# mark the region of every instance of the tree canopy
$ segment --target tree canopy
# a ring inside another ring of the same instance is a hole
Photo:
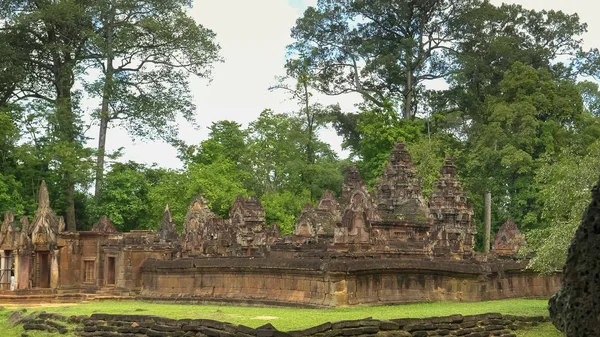
[[[510,218],[528,236],[532,268],[548,272],[560,267],[600,166],[600,50],[584,50],[581,38],[588,28],[576,15],[553,10],[537,11],[513,4],[495,5],[486,0],[318,0],[316,7],[308,7],[292,28],[285,67],[269,89],[284,91],[298,106],[291,111],[274,111],[268,106],[246,125],[230,120],[217,120],[208,127],[206,140],[186,143],[177,138],[178,122],[194,123],[195,109],[189,84],[191,76],[210,80],[214,64],[222,61],[216,33],[189,17],[189,0],[113,0],[0,1],[0,210],[32,216],[36,208],[36,196],[41,180],[47,181],[54,210],[65,217],[68,229],[87,229],[105,214],[123,231],[157,228],[165,205],[169,203],[177,226],[182,226],[189,201],[201,193],[214,213],[225,218],[237,195],[257,197],[265,208],[268,224],[279,223],[284,233],[290,233],[304,204],[316,204],[326,188],[339,195],[345,170],[355,164],[372,189],[396,141],[403,140],[423,181],[424,196],[428,198],[446,156],[452,156],[475,210],[478,249],[486,245],[482,234],[484,193],[491,191],[493,231]],[[105,151],[109,128],[122,126],[134,139],[161,139],[176,147],[183,168],[169,169],[128,161],[119,154]],[[357,92],[363,98],[354,111],[344,111],[338,104],[322,105],[318,95],[337,96]],[[334,130],[341,138],[350,158],[342,159],[321,136],[322,130]],[[85,131],[91,122],[100,126],[97,147],[88,145]],[[86,109],[83,102],[96,101],[94,109]],[[432,81],[444,82],[442,88],[431,86]]]

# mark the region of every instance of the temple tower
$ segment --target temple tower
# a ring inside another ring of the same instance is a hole
[[[467,258],[473,256],[474,237],[477,232],[473,217],[474,212],[472,207],[468,202],[467,193],[463,190],[461,182],[457,178],[457,170],[451,158],[447,158],[441,170],[441,177],[436,181],[434,191],[430,197],[430,216],[432,220],[432,242],[435,254],[440,255],[453,254],[458,257],[463,257]]]
[[[412,164],[410,155],[406,149],[404,143],[398,142],[389,157],[389,160],[385,168],[377,186],[377,205],[379,214],[383,220],[401,220],[416,223],[428,223],[429,214],[425,200],[422,194],[422,181],[417,175],[414,165]]]

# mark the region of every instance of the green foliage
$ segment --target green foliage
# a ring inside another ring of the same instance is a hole
[[[247,151],[248,131],[242,129],[239,123],[232,121],[223,120],[221,121],[213,122],[209,128],[209,138],[198,145],[191,145],[179,144],[179,158],[188,165],[193,163],[210,164],[222,158],[227,159],[241,166],[245,165],[246,153]]]
[[[180,178],[167,183],[160,182],[153,194],[159,199],[177,192],[179,200],[171,203],[176,219],[194,194],[201,193],[209,202],[214,212],[225,217],[238,193],[245,196],[252,195],[259,197],[265,208],[268,224],[275,223],[281,226],[284,232],[291,233],[296,219],[305,203],[310,203],[321,196],[325,188],[339,192],[343,179],[340,168],[343,164],[338,160],[329,146],[316,138],[310,140],[310,134],[306,129],[306,121],[302,118],[266,110],[246,129],[242,129],[240,124],[229,121],[221,121],[214,123],[210,128],[209,138],[197,146],[180,145],[179,156],[187,164],[186,170],[172,175]],[[171,190],[167,185],[179,186]],[[308,150],[313,156],[307,156]],[[309,150],[307,143],[312,144]]]
[[[194,109],[189,84],[189,76],[210,77],[213,63],[221,61],[214,33],[193,21],[188,12],[190,0],[105,1],[65,0],[57,1],[2,1],[0,8],[0,168],[0,211],[11,209],[30,217],[35,212],[40,181],[48,182],[53,210],[85,229],[106,213],[122,230],[157,227],[165,204],[170,203],[176,223],[181,227],[192,196],[202,193],[215,213],[225,218],[237,194],[258,196],[265,206],[268,222],[276,222],[289,234],[304,203],[314,203],[326,188],[339,193],[344,171],[353,159],[370,186],[374,185],[396,141],[405,141],[428,197],[446,156],[452,156],[474,207],[477,226],[483,226],[483,194],[491,191],[493,231],[510,217],[529,233],[530,251],[537,254],[531,266],[546,272],[560,266],[596,175],[600,134],[600,90],[594,81],[575,82],[580,74],[599,77],[600,51],[582,51],[581,36],[587,29],[577,16],[555,11],[533,11],[514,4],[493,5],[487,1],[473,0],[423,2],[402,0],[320,0],[315,8],[309,7],[293,28],[286,75],[275,88],[286,90],[298,104],[298,111],[284,115],[267,109],[246,127],[234,121],[217,121],[210,126],[208,139],[189,146],[176,140],[178,117],[193,122]],[[165,170],[133,163],[112,164],[110,172],[103,174],[104,143],[100,140],[97,153],[86,146],[84,120],[99,120],[103,137],[110,127],[124,127],[134,138],[163,139],[177,145],[184,170]],[[330,95],[358,92],[364,99],[356,113],[343,112],[339,105],[323,106],[314,100],[313,90]],[[317,134],[329,124],[344,138],[344,147],[351,150],[351,159],[342,161]],[[88,192],[96,165],[96,182],[104,180],[105,193],[92,200]],[[103,102],[90,116],[80,107],[83,99],[93,97]],[[448,90],[428,90],[424,84],[433,79],[443,79],[450,85]],[[101,71],[96,81],[84,83],[86,68]]]
[[[456,163],[457,155],[460,155],[460,149],[455,148],[456,142],[451,135],[436,134],[430,137],[424,135],[418,140],[407,144],[407,149],[411,155],[412,162],[415,166],[418,176],[422,178],[423,182],[423,194],[427,200],[434,189],[434,184],[440,176],[440,170],[443,165],[446,158],[451,156]]]
[[[576,84],[582,97],[584,105],[587,111],[595,116],[600,116],[600,91],[598,83],[588,81],[584,81]]]
[[[226,160],[212,163],[211,165],[198,164],[191,166],[186,174],[189,180],[191,191],[197,191],[205,197],[210,208],[218,215],[225,218],[228,217],[229,210],[238,195],[248,197],[248,193],[243,185],[244,173],[239,171],[233,162]],[[194,196],[190,196],[189,200]]]
[[[238,170],[234,163],[225,159],[208,164],[191,164],[186,171],[168,170],[161,172],[159,181],[149,190],[151,216],[157,227],[162,217],[162,213],[166,205],[170,205],[173,217],[179,229],[181,229],[190,203],[195,195],[201,194],[206,199],[211,210],[220,217],[227,218],[229,210],[238,194],[248,198],[248,193],[243,185],[244,173]]]
[[[141,1],[123,0],[119,1],[96,1],[90,8],[94,29],[89,48],[94,51],[90,57],[90,64],[102,72],[103,76],[94,82],[87,84],[86,88],[91,97],[101,98],[101,106],[93,116],[100,121],[97,158],[95,196],[101,197],[106,139],[109,126],[119,126],[125,128],[134,138],[151,139],[162,139],[172,143],[177,143],[177,118],[182,117],[192,123],[195,109],[189,86],[189,76],[210,77],[212,63],[219,61],[219,46],[214,42],[215,33],[197,24],[187,11],[192,4],[185,0],[147,0]]]
[[[320,0],[316,8],[309,7],[292,30],[292,36],[296,41],[288,47],[293,55],[287,65],[289,73],[299,64],[296,57],[310,61],[309,73],[322,93],[333,95],[354,92],[360,93],[368,101],[382,107],[391,102],[403,102],[403,118],[409,118],[415,115],[418,97],[426,81],[446,76],[451,69],[452,42],[458,38],[448,25],[450,21],[457,19],[466,9],[471,7],[471,1],[444,1],[426,2],[399,0],[360,0],[348,1]],[[390,12],[385,8],[394,8]]]
[[[504,4],[496,6],[484,0],[479,6],[470,7],[458,20],[450,22],[451,29],[461,35],[456,45],[455,69],[447,78],[451,88],[442,94],[442,98],[433,110],[444,112],[458,110],[470,118],[477,120],[481,119],[482,106],[489,95],[496,96],[500,93],[499,83],[504,79],[504,73],[512,67],[516,61],[536,69],[551,69],[557,77],[572,78],[571,61],[576,61],[581,54],[581,36],[586,30],[587,25],[580,22],[577,14],[568,14],[558,11],[538,11],[530,10],[516,4]],[[560,60],[555,59],[560,55]]]
[[[487,190],[491,191],[499,222],[510,218],[527,228],[536,226],[526,215],[536,207],[536,192],[531,182],[543,156],[559,153],[568,143],[571,132],[569,127],[582,113],[582,102],[574,84],[568,80],[555,80],[548,71],[543,69],[537,70],[517,62],[505,75],[499,86],[501,91],[497,96],[488,96],[485,103],[485,120],[472,126],[468,143],[470,150],[468,155],[466,176],[471,193],[480,198]]]
[[[218,45],[215,41],[215,33],[196,23],[187,11],[191,6],[188,0],[147,0],[141,1],[123,0],[118,2],[110,1],[97,1],[90,7],[95,25],[90,47],[97,52],[92,59],[92,64],[101,70],[104,76],[86,87],[92,96],[100,98],[106,97],[109,103],[97,117],[116,122],[134,136],[140,138],[173,140],[176,136],[176,117],[181,116],[191,122],[195,111],[189,87],[189,75],[193,74],[200,77],[210,77],[213,63],[220,61]]]
[[[537,195],[540,206],[540,219],[542,226],[528,233],[528,250],[536,253],[529,265],[540,272],[552,272],[563,267],[567,255],[567,251],[576,230],[581,221],[583,212],[590,202],[591,188],[598,179],[600,163],[600,141],[596,141],[588,147],[585,155],[581,156],[574,153],[568,149],[557,158],[547,157],[544,164],[537,172],[535,178],[535,186],[540,191]]]
[[[418,119],[412,120],[402,119],[393,110],[367,106],[363,106],[361,114],[357,121],[356,132],[360,134],[359,149],[353,149],[354,154],[359,156],[362,160],[359,164],[359,168],[362,176],[369,185],[373,185],[381,173],[394,146],[400,140],[408,143],[417,141],[422,134],[424,125],[423,121]]]
[[[128,231],[134,229],[142,229],[153,228],[152,224],[158,221],[161,218],[151,219],[151,205],[149,201],[149,192],[151,187],[151,183],[148,178],[152,169],[133,162],[127,163],[115,163],[111,166],[111,170],[107,173],[104,182],[104,189],[95,209],[93,222],[97,221],[102,215],[106,215],[116,226],[121,231]]]
[[[4,175],[0,172],[0,212],[5,212],[11,210],[16,214],[24,214],[25,212],[24,202],[19,192],[21,189],[21,184],[16,180],[14,176],[10,176]]]
[[[304,206],[312,203],[310,192],[308,190],[304,190],[299,194],[288,191],[283,191],[275,193],[272,192],[264,194],[260,199],[261,203],[265,209],[266,221],[268,225],[275,224],[279,225],[282,234],[290,234],[294,232],[294,228],[297,218],[301,213]]]

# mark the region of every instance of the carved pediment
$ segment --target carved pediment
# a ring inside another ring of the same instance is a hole
[[[56,235],[58,232],[60,225],[60,220],[53,211],[50,206],[49,195],[45,181],[42,181],[40,188],[38,200],[38,208],[34,218],[31,224],[32,230],[32,240],[33,244],[52,244],[56,243]]]
[[[108,217],[104,215],[99,220],[92,228],[91,230],[92,232],[105,233],[117,233],[118,231],[116,227]]]
[[[14,215],[11,210],[4,214],[4,219],[0,228],[0,247],[5,246],[12,247],[15,243],[17,236],[18,229],[15,224],[14,219]]]

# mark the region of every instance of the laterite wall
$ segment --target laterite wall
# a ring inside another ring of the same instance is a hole
[[[141,299],[158,301],[195,302],[238,302],[286,305],[313,306],[340,306],[364,304],[384,304],[441,301],[476,301],[512,298],[541,297],[548,298],[560,288],[560,274],[542,275],[525,270],[522,264],[514,262],[415,261],[394,259],[354,260],[339,260],[259,258],[201,258],[170,261],[146,260],[142,266],[142,288]]]

